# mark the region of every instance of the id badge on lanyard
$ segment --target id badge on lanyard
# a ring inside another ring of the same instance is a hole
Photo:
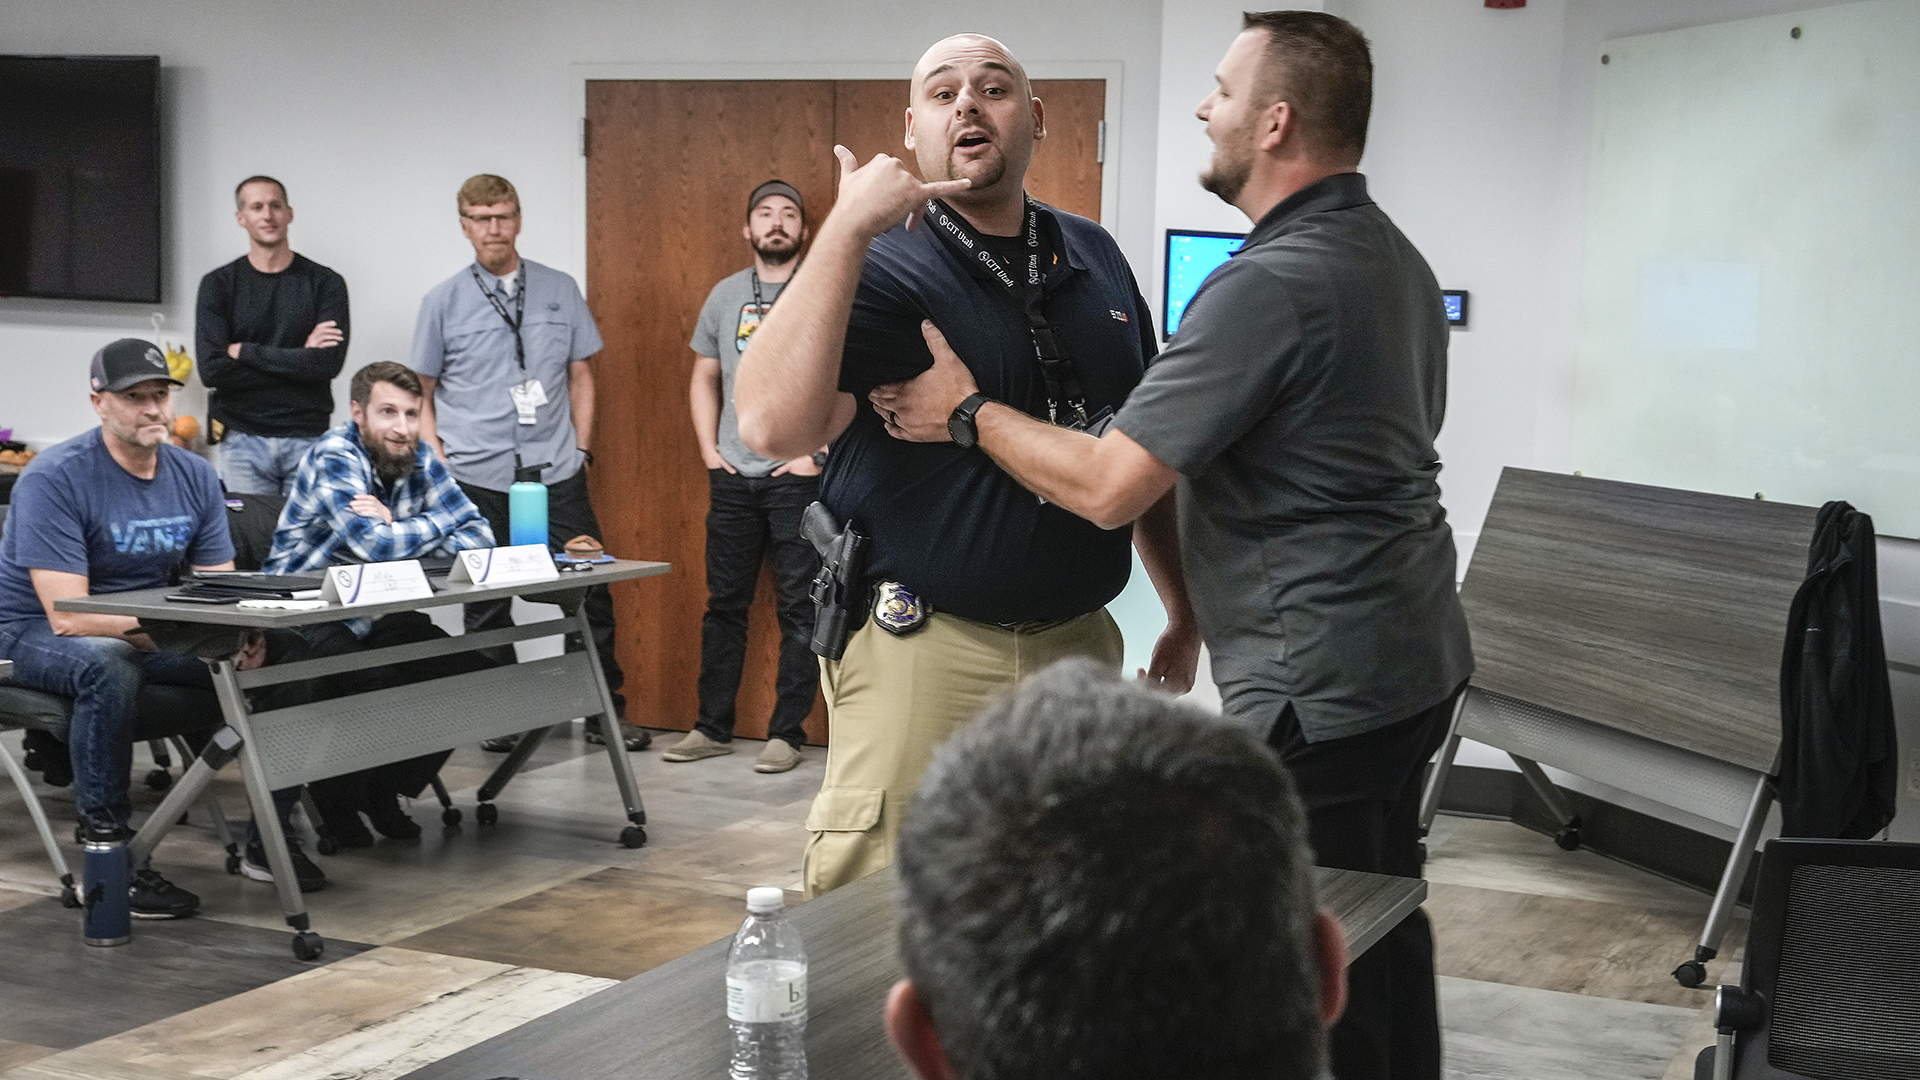
[[[483,295],[513,333],[520,381],[509,388],[509,395],[515,410],[518,424],[528,427],[537,423],[537,408],[550,403],[541,382],[527,375],[523,332],[525,304],[528,282],[523,279],[514,293],[515,311],[510,315],[495,293],[482,282],[478,270],[470,266],[473,278]]]

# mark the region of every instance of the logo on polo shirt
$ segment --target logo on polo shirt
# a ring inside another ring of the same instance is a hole
[[[1128,315],[1122,311],[1110,309],[1109,313],[1112,318],[1123,323],[1128,323],[1129,319]]]

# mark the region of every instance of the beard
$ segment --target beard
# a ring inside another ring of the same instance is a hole
[[[362,440],[363,448],[368,454],[376,478],[382,486],[390,488],[395,484],[409,476],[414,471],[416,443],[410,446],[407,452],[400,454],[389,453],[382,445],[368,441],[363,433]]]
[[[781,234],[777,236],[770,235],[754,242],[753,248],[757,256],[769,266],[780,266],[796,257],[800,248],[799,240]]]
[[[1207,168],[1198,176],[1201,186],[1229,204],[1233,204],[1249,180],[1254,160],[1251,143],[1251,123],[1238,129],[1224,132],[1216,143],[1214,155]]]

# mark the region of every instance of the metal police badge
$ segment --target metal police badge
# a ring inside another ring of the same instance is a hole
[[[928,606],[915,595],[897,582],[883,581],[875,587],[874,619],[879,626],[896,635],[908,634],[924,625],[930,612]]]

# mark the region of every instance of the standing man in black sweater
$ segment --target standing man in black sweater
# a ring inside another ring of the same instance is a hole
[[[287,230],[294,216],[283,185],[271,177],[253,175],[236,187],[236,220],[249,236],[249,253],[204,275],[199,289],[195,330],[201,376],[209,391],[210,441],[221,444],[216,465],[225,487],[233,493],[287,495],[308,447],[330,426],[333,407],[331,383],[344,366],[349,328],[347,288],[341,275],[290,250]]]

